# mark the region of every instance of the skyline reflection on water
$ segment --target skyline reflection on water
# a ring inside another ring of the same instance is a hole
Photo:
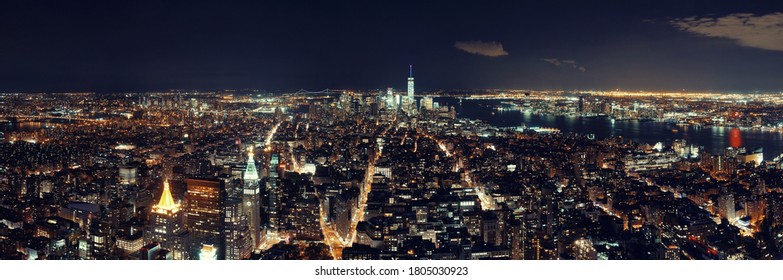
[[[671,146],[672,142],[677,139],[685,139],[690,144],[701,146],[708,152],[715,154],[722,152],[727,147],[745,147],[749,149],[763,146],[765,160],[770,160],[783,153],[783,133],[777,132],[763,132],[759,130],[745,129],[733,127],[715,127],[677,126],[661,122],[645,121],[615,121],[613,124],[609,118],[599,117],[560,116],[535,114],[528,111],[500,111],[495,109],[503,100],[494,99],[488,100],[479,100],[463,99],[461,105],[458,98],[446,97],[438,97],[433,100],[443,106],[455,106],[459,118],[479,119],[497,127],[516,127],[524,124],[530,127],[551,127],[560,129],[564,133],[571,132],[585,134],[593,133],[598,138],[606,138],[614,136],[620,136],[631,139],[637,142],[652,144],[660,142],[667,146]]]
[[[0,123],[0,132],[30,132],[38,130],[42,128],[49,128],[54,126],[56,123],[52,122],[28,121],[21,122],[6,122]]]

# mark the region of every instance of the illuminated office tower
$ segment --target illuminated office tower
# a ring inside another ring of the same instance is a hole
[[[224,229],[225,243],[225,258],[228,260],[237,260],[248,259],[251,255],[253,247],[253,241],[251,237],[251,231],[248,222],[248,217],[244,211],[244,204],[242,200],[233,198],[226,201],[225,206],[225,225]]]
[[[278,210],[279,207],[278,194],[279,191],[277,185],[278,170],[277,170],[279,163],[278,154],[272,154],[270,157],[269,171],[269,175],[267,183],[268,202],[267,209],[267,214],[269,218],[269,229],[273,232],[279,230],[278,221],[279,223]]]
[[[409,99],[413,99],[414,97],[414,78],[412,74],[412,64],[409,69],[409,75],[407,85],[407,98]]]
[[[392,110],[392,109],[396,109],[395,106],[395,96],[394,89],[392,88],[387,88],[386,96],[385,100],[387,109]]]
[[[433,98],[431,97],[423,97],[421,100],[421,109],[424,110],[432,111],[434,109],[434,105]]]
[[[226,199],[226,192],[222,181],[206,179],[186,179],[187,189],[187,193],[186,198],[188,203],[187,220],[188,227],[192,235],[192,248],[200,248],[206,244],[216,247],[218,258],[223,260],[224,244],[223,232],[224,228],[224,214],[223,204]]]
[[[171,251],[173,259],[180,260],[188,259],[189,234],[184,223],[185,214],[180,207],[174,200],[171,193],[168,180],[165,180],[163,190],[159,202],[153,206],[150,215],[150,224],[147,228],[144,235],[146,240],[152,242],[159,242],[161,247]]]
[[[414,88],[414,78],[412,74],[412,65],[410,65],[409,72],[409,76],[407,82],[407,94],[406,98],[407,102],[406,107],[405,106],[406,110],[409,114],[412,114],[415,109]]]
[[[138,176],[138,168],[134,166],[122,166],[120,167],[119,168],[119,173],[120,183],[125,184],[136,184]]]
[[[727,193],[720,196],[718,200],[718,213],[723,217],[730,221],[734,220],[736,218],[735,203],[733,195],[731,193]]]
[[[253,248],[260,246],[260,211],[259,198],[260,192],[258,171],[255,164],[253,151],[251,146],[248,152],[247,165],[244,173],[243,180],[244,181],[242,198],[243,206],[243,212],[247,217],[253,243]]]

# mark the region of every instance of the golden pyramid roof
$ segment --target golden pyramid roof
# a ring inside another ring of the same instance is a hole
[[[168,180],[166,179],[164,182],[164,187],[159,201],[157,205],[153,206],[153,211],[160,213],[175,213],[179,211],[179,206],[174,200],[171,193]]]

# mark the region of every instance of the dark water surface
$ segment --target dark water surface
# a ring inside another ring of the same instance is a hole
[[[613,136],[621,136],[638,142],[653,144],[660,142],[667,146],[671,145],[673,140],[684,139],[690,144],[701,146],[710,153],[719,153],[727,147],[745,147],[749,148],[763,147],[765,160],[770,160],[783,153],[783,133],[777,132],[765,132],[755,129],[744,129],[728,127],[714,127],[676,126],[662,122],[644,121],[612,121],[605,117],[587,117],[543,115],[514,110],[510,111],[500,111],[495,108],[501,104],[502,100],[475,100],[463,99],[460,106],[459,99],[447,97],[438,97],[433,100],[443,106],[454,106],[460,118],[480,119],[496,127],[515,127],[524,124],[530,127],[551,127],[560,129],[564,134],[569,132],[587,134],[592,133],[598,138],[605,138]]]

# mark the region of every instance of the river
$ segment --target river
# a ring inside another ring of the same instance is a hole
[[[448,97],[437,97],[433,100],[443,106],[454,106],[457,111],[457,116],[461,118],[478,119],[497,127],[515,127],[523,124],[529,127],[551,127],[559,129],[565,133],[593,134],[598,138],[605,138],[613,136],[620,136],[642,143],[654,144],[660,142],[669,147],[675,139],[685,139],[687,143],[703,147],[706,151],[715,154],[720,153],[728,147],[745,147],[749,149],[760,147],[764,149],[764,160],[770,160],[783,153],[783,133],[777,132],[767,132],[754,129],[744,129],[733,127],[713,127],[677,126],[661,122],[647,121],[617,121],[613,122],[607,117],[556,116],[515,110],[509,111],[496,110],[503,100],[495,99],[482,100],[463,99],[460,105],[459,99]]]

